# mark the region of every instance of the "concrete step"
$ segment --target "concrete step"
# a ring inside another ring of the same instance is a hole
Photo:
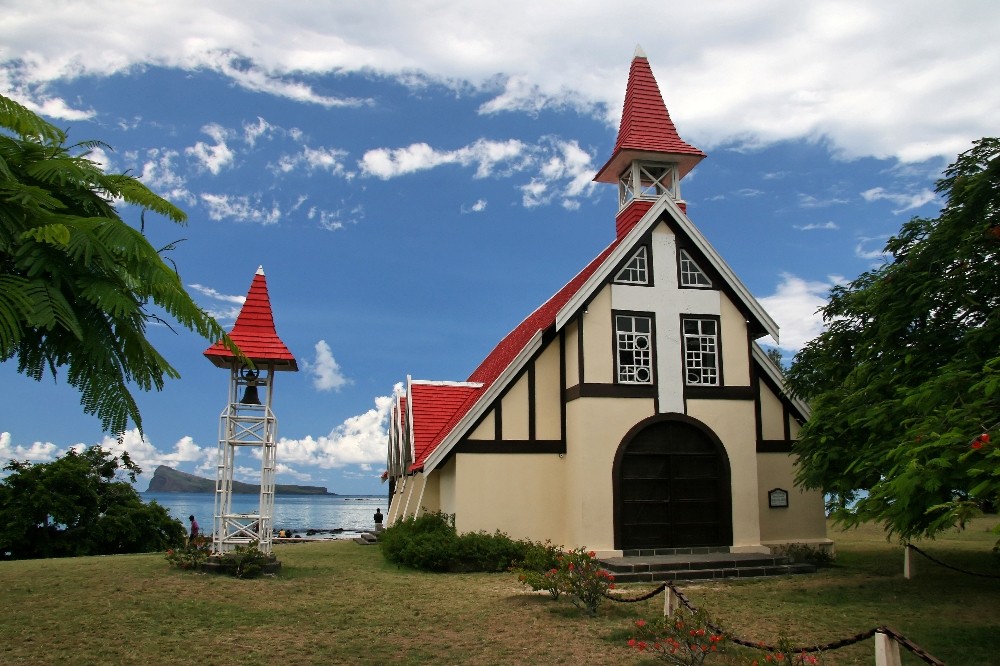
[[[614,574],[616,582],[661,582],[665,581],[734,578],[751,578],[765,576],[811,573],[817,569],[813,564],[791,564],[787,558],[761,554],[718,552],[701,552],[697,553],[681,553],[605,558],[600,561],[605,569]]]
[[[354,538],[355,543],[362,545],[377,545],[378,541],[378,537],[376,534],[369,532],[365,532],[359,536]]]

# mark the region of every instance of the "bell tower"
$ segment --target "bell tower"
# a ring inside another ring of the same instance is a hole
[[[619,132],[612,156],[593,179],[598,182],[617,183],[619,192],[619,211],[616,217],[616,230],[619,237],[627,233],[662,195],[671,196],[684,211],[687,207],[680,194],[680,180],[706,157],[705,153],[682,140],[669,116],[645,53],[637,46],[630,70]]]
[[[253,365],[246,365],[219,341],[203,353],[215,366],[229,370],[229,388],[227,405],[220,416],[220,422],[213,530],[213,552],[222,555],[238,546],[256,542],[263,553],[271,554],[275,485],[277,421],[271,409],[275,374],[280,371],[297,371],[297,361],[276,333],[263,267],[259,266],[230,336]],[[236,456],[241,448],[250,451],[255,448],[260,450],[260,486],[259,507],[257,513],[235,513],[232,504],[232,490]]]

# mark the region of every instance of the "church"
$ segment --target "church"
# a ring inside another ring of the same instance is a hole
[[[638,48],[631,64],[620,127],[613,153],[593,179],[618,188],[614,239],[588,265],[502,339],[465,381],[428,381],[408,377],[391,410],[386,475],[390,497],[387,523],[433,510],[453,514],[458,532],[500,530],[510,536],[590,549],[605,557],[637,549],[706,547],[741,552],[767,552],[770,547],[794,542],[829,549],[822,493],[795,488],[792,443],[809,413],[808,406],[785,392],[781,371],[755,341],[767,334],[778,340],[778,326],[688,217],[680,182],[707,155],[681,138],[668,113],[646,56]]]

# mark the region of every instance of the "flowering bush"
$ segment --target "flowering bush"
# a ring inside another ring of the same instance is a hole
[[[265,565],[275,559],[273,555],[269,556],[260,550],[256,542],[238,546],[232,551],[221,556],[221,564],[224,571],[237,578],[255,578],[261,576]]]
[[[812,666],[820,664],[819,657],[813,654],[802,651],[796,652],[787,637],[781,634],[778,641],[777,650],[766,652],[763,657],[757,656],[747,661],[752,666],[764,666],[768,664],[773,664],[785,666]]]
[[[697,666],[703,664],[710,655],[725,652],[726,638],[723,634],[712,630],[713,625],[706,613],[700,610],[696,613],[691,613],[685,610],[678,610],[674,615],[650,621],[640,619],[635,622],[635,634],[628,642],[629,646],[639,651],[661,659],[668,663],[687,666]]]
[[[590,615],[596,615],[597,610],[609,589],[615,589],[614,576],[605,570],[601,569],[595,553],[581,548],[577,548],[563,555],[560,561],[560,571],[565,583],[565,591],[571,595],[572,603]]]
[[[535,590],[546,590],[553,599],[558,599],[563,593],[567,594],[575,605],[591,615],[595,615],[608,590],[615,588],[613,575],[601,568],[594,552],[579,548],[561,554],[557,548],[546,542],[536,556],[543,559],[538,561],[526,562],[516,569],[519,581]],[[539,562],[544,562],[543,566],[538,566]]]
[[[169,564],[174,567],[187,570],[199,569],[207,559],[211,553],[211,540],[207,537],[194,537],[184,548],[170,549],[166,550],[166,559]]]

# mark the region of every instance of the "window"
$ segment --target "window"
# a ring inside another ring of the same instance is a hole
[[[635,253],[629,261],[619,272],[615,278],[615,283],[647,285],[649,281],[648,279],[647,262],[647,251],[644,245]]]
[[[682,319],[684,347],[684,361],[685,381],[687,385],[704,386],[719,386],[718,321],[714,319],[692,319]]]
[[[686,251],[680,249],[679,254],[680,276],[680,283],[682,287],[712,287],[711,282],[707,276]]]
[[[648,316],[615,314],[615,323],[617,359],[617,375],[619,383],[642,384],[652,384],[652,317]]]

